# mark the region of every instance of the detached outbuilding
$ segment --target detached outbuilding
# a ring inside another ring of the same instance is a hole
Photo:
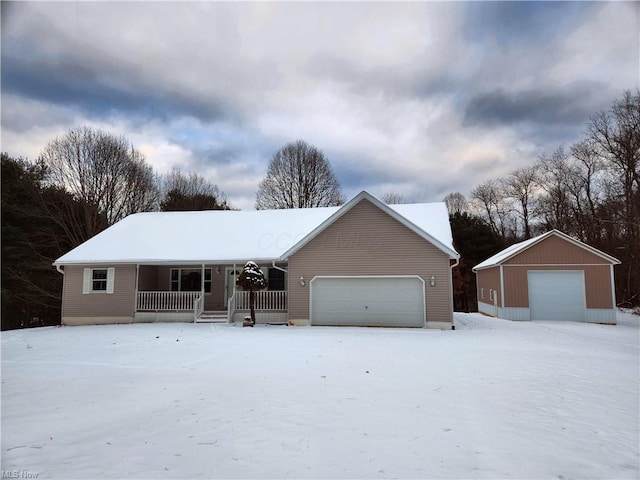
[[[542,235],[511,246],[477,265],[473,270],[476,274],[477,282],[478,309],[481,313],[501,318],[520,321],[539,320],[577,321],[612,324],[616,324],[614,268],[620,261],[557,230],[552,230]]]

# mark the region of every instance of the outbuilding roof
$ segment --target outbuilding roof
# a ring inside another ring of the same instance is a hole
[[[569,236],[558,230],[554,229],[536,237],[512,245],[475,266],[472,270],[474,271],[498,266],[542,241],[547,238],[554,235],[559,237],[604,259],[614,264],[620,264],[619,260],[599,250]]]
[[[364,190],[344,206],[300,209],[237,211],[151,212],[130,215],[72,250],[55,261],[53,265],[110,263],[169,264],[231,263],[236,262],[286,260],[295,249],[337,219],[359,201],[368,200],[397,219],[453,258],[459,257],[453,246],[451,230],[445,204],[441,202],[397,205],[385,205]]]

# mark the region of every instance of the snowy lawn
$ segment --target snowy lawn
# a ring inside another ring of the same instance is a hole
[[[620,326],[554,322],[520,323],[487,318],[477,314],[456,314],[456,332],[430,330],[259,326],[253,329],[222,325],[158,324],[49,328],[3,332],[2,337],[2,470],[40,478],[580,478],[637,478],[639,474],[639,317],[620,313]]]

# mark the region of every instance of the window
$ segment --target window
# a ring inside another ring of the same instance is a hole
[[[181,291],[185,292],[192,291],[201,291],[202,285],[202,269],[171,269],[170,276],[170,291]],[[212,269],[207,267],[204,271],[204,289],[205,293],[211,293],[212,285]]]
[[[103,293],[112,294],[114,291],[115,268],[111,267],[112,268],[85,268],[83,274],[83,294],[98,293]]]
[[[495,300],[494,299],[495,294],[494,296],[495,291],[492,289],[490,289],[490,293],[489,297],[491,301]]]
[[[481,299],[484,299],[485,297],[485,289],[483,288],[481,288]]]
[[[269,268],[268,273],[268,290],[277,290],[279,291],[286,290],[285,283],[285,273],[281,270],[274,268]]]
[[[92,269],[92,291],[105,291],[106,293],[107,287],[107,269]]]

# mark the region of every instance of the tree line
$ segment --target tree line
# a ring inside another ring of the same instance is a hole
[[[2,329],[33,325],[59,324],[62,283],[61,275],[50,265],[57,258],[128,215],[137,212],[224,209],[232,208],[224,194],[213,184],[197,173],[185,173],[177,168],[164,175],[157,174],[145,160],[144,155],[123,137],[84,127],[70,131],[48,143],[35,163],[23,158],[14,158],[5,153],[1,155],[2,204],[1,273]]]
[[[61,276],[50,266],[53,260],[130,214],[145,211],[209,210],[233,208],[218,187],[197,173],[174,170],[165,175],[157,174],[137,149],[123,137],[85,127],[72,130],[50,142],[35,162],[2,154],[2,329],[32,324],[57,324],[60,320]],[[460,264],[453,271],[455,309],[470,311],[477,307],[473,266],[509,245],[554,228],[573,236],[622,260],[615,277],[619,305],[640,305],[640,92],[625,92],[608,111],[598,112],[589,119],[584,139],[540,158],[533,165],[516,170],[503,177],[482,183],[473,190],[469,200],[458,191],[444,198],[449,210],[455,246],[461,254]],[[255,209],[282,208],[306,208],[341,205],[346,200],[325,153],[299,139],[285,145],[272,156],[265,178],[258,184]],[[406,203],[402,194],[391,192],[381,196],[385,203]]]
[[[71,130],[48,143],[34,163],[22,158],[13,158],[4,152],[1,156],[2,196],[2,329],[38,325],[59,324],[61,315],[62,276],[51,267],[54,260],[130,214],[149,211],[230,210],[232,206],[217,186],[199,174],[175,169],[164,175],[157,174],[139,151],[124,137],[86,127]],[[339,205],[345,201],[338,181],[322,151],[301,140],[286,145],[273,155],[265,179],[260,183],[256,196],[256,208],[306,208]]]
[[[609,110],[598,112],[589,118],[583,138],[568,147],[561,146],[551,153],[543,155],[533,164],[513,171],[503,177],[486,181],[474,188],[469,201],[459,192],[450,194],[445,198],[452,220],[454,239],[460,251],[473,247],[462,230],[456,231],[456,220],[465,217],[468,224],[482,220],[485,225],[478,224],[484,238],[491,233],[494,253],[507,246],[553,229],[566,233],[621,260],[622,264],[615,268],[615,279],[618,305],[631,307],[640,305],[640,91],[633,92],[627,91],[613,102]],[[462,252],[464,262],[457,271],[459,279],[457,301],[459,305],[475,301],[475,278],[469,269],[484,259],[469,251],[472,261]]]

